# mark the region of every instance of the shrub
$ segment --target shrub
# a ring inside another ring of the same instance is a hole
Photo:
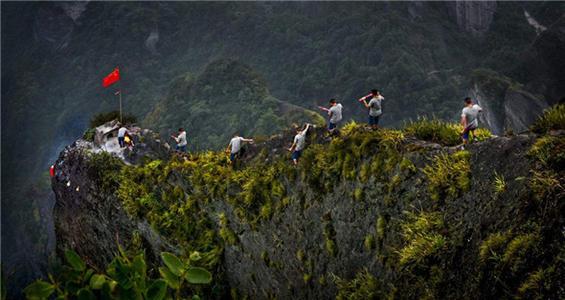
[[[96,129],[94,128],[88,128],[83,135],[83,139],[87,141],[92,142],[94,141],[95,133],[96,133]]]
[[[503,248],[507,243],[511,236],[510,230],[505,232],[497,232],[489,235],[481,244],[479,248],[479,255],[480,261],[484,263],[489,259],[495,259],[500,256]]]
[[[120,115],[119,111],[110,111],[112,112],[99,113],[93,116],[90,121],[90,128],[94,128],[114,120],[120,120]],[[130,114],[123,114],[122,117],[122,123],[125,124],[129,124],[136,123],[137,119],[134,115]]]
[[[122,168],[125,164],[118,158],[107,152],[102,151],[98,153],[91,153],[87,163],[88,167],[88,176],[92,179],[99,185],[102,190],[112,193],[117,189],[120,184],[120,179],[119,175]]]
[[[26,287],[24,291],[28,299],[50,299],[54,293],[61,299],[73,298],[84,299],[127,299],[131,298],[160,300],[172,298],[172,294],[176,294],[176,298],[179,298],[181,290],[190,291],[196,298],[198,289],[193,290],[188,286],[182,284],[185,282],[191,285],[200,285],[212,283],[212,275],[204,268],[192,266],[191,260],[183,261],[173,254],[165,252],[161,254],[165,266],[159,268],[160,278],[153,279],[149,278],[146,262],[143,254],[129,255],[119,247],[119,253],[107,267],[105,273],[97,273],[92,269],[88,267],[78,254],[71,250],[65,252],[66,263],[62,267],[59,273],[49,276],[49,282],[39,280]]]
[[[537,139],[528,152],[528,155],[540,163],[542,167],[547,168],[551,168],[557,171],[565,169],[565,138],[558,137],[545,136]]]
[[[429,182],[428,186],[432,200],[439,200],[444,197],[456,197],[462,192],[467,191],[470,187],[470,164],[469,166],[470,153],[466,151],[460,151],[450,155],[443,153],[440,154],[435,157],[431,165],[427,165],[423,170]]]
[[[447,122],[436,119],[419,118],[416,122],[410,122],[404,126],[404,131],[408,134],[412,135],[419,139],[437,143],[446,146],[454,146],[459,144],[462,142],[461,137],[461,133],[464,129],[461,125]],[[474,138],[478,141],[482,141],[491,137],[492,135],[488,129],[480,128],[474,131],[475,135]]]
[[[366,268],[361,271],[356,273],[355,277],[348,281],[344,280],[333,274],[331,274],[334,282],[338,290],[336,297],[336,300],[343,300],[347,299],[350,300],[357,299],[361,300],[380,299],[385,295],[380,294],[383,292],[379,287],[379,282]]]
[[[505,191],[506,189],[506,182],[504,176],[499,174],[495,171],[495,176],[493,184],[493,187],[495,195],[497,195]]]
[[[438,232],[444,228],[443,220],[438,212],[428,213],[422,212],[417,216],[411,213],[408,214],[408,221],[402,224],[402,233],[406,244],[399,252],[399,261],[400,265],[415,264],[417,265],[422,263],[426,259],[438,253],[446,244],[446,239]]]
[[[561,130],[565,129],[565,104],[557,104],[545,110],[542,116],[541,115],[535,123],[531,127],[531,131],[538,133],[545,133],[551,130]]]

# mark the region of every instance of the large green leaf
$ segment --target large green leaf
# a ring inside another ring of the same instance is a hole
[[[145,278],[146,272],[146,264],[143,255],[139,255],[135,257],[132,262],[132,266],[136,273],[137,273],[142,276],[141,277]]]
[[[78,300],[96,300],[96,298],[92,291],[91,290],[87,288],[80,289],[77,296]]]
[[[96,289],[101,289],[103,285],[106,281],[105,276],[100,274],[96,274],[92,276],[90,280],[90,287],[93,289],[98,290]]]
[[[147,292],[146,297],[149,300],[161,300],[165,297],[167,290],[167,283],[162,279],[157,279],[150,285]]]
[[[38,280],[25,288],[24,291],[25,294],[27,299],[45,299],[49,297],[54,291],[55,287],[51,284],[47,282],[40,280]]]
[[[171,288],[176,289],[178,289],[180,285],[179,278],[179,277],[172,273],[168,268],[164,267],[160,267],[159,270],[161,276]]]
[[[165,264],[169,269],[172,273],[180,277],[185,268],[183,263],[178,257],[171,253],[167,252],[163,252],[162,251],[161,256]]]
[[[65,253],[66,260],[73,269],[79,271],[84,271],[86,267],[84,262],[77,253],[72,250],[67,250]]]
[[[185,278],[189,283],[194,284],[209,284],[212,280],[212,274],[205,269],[204,268],[196,267],[190,267],[187,271],[185,275]]]

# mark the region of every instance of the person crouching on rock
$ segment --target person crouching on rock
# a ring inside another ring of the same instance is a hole
[[[308,130],[310,126],[311,125],[307,123],[304,130],[301,130],[299,126],[297,129],[297,133],[294,138],[293,144],[292,145],[288,150],[292,153],[291,157],[294,164],[295,165],[297,165],[303,149],[304,149],[305,143],[305,137]]]
[[[236,160],[239,156],[242,144],[242,142],[246,142],[253,143],[253,139],[248,139],[241,137],[236,133],[235,133],[230,141],[230,142],[226,149],[226,153],[230,152],[230,165],[234,165],[234,164]]]
[[[127,133],[128,135],[128,129],[127,131],[126,127],[123,126],[119,128],[118,133],[118,140],[120,148],[124,148],[125,146],[125,137]]]
[[[186,132],[183,128],[179,128],[177,136],[171,135],[171,137],[175,140],[177,144],[176,146],[176,150],[182,152],[186,152],[187,145],[187,141]]]
[[[478,127],[478,113],[482,112],[482,108],[478,105],[473,103],[472,99],[470,97],[466,97],[464,101],[465,102],[465,106],[462,111],[461,118],[461,124],[465,128],[461,134],[463,140],[463,144],[462,149],[468,143],[469,139],[469,134],[472,134],[474,140],[474,132]]]

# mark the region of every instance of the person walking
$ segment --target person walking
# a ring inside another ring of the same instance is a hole
[[[295,166],[298,164],[298,161],[305,146],[305,138],[310,125],[308,122],[303,130],[301,130],[300,127],[297,127],[297,133],[294,138],[293,143],[289,149],[287,150],[291,152],[292,152],[291,158]]]
[[[339,122],[341,122],[342,118],[342,111],[343,107],[341,103],[337,103],[336,99],[332,98],[329,102],[330,106],[329,108],[319,106],[320,109],[327,112],[328,114],[329,119],[328,124],[328,130],[330,134],[330,135],[337,131]]]
[[[177,143],[176,148],[176,150],[182,152],[186,152],[187,146],[187,141],[186,132],[183,128],[179,128],[177,136],[171,135],[171,136],[175,141]]]
[[[235,162],[241,152],[242,143],[245,142],[253,143],[254,141],[253,139],[249,139],[241,137],[236,133],[235,133],[230,141],[229,145],[227,146],[226,151],[230,153],[230,165],[234,165]]]
[[[474,132],[478,127],[478,113],[482,112],[482,108],[478,105],[473,103],[472,99],[469,96],[464,99],[465,106],[462,111],[461,118],[461,124],[464,128],[461,135],[463,142],[462,148],[469,143],[469,135],[472,135],[473,140],[475,136]]]

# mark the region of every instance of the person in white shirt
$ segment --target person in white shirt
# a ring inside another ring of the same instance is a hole
[[[306,134],[310,126],[311,125],[307,123],[304,130],[301,130],[299,126],[297,129],[297,133],[294,138],[294,140],[292,145],[288,150],[293,153],[292,154],[291,158],[292,158],[294,165],[297,165],[303,149],[304,149],[305,145],[305,140]]]
[[[369,111],[368,110],[369,116],[369,125],[374,129],[378,129],[378,125],[380,117],[382,114],[382,102],[384,98],[377,89],[373,89],[370,94],[359,99]],[[370,97],[372,99],[368,102],[366,100]]]
[[[469,134],[471,133],[474,140],[474,132],[478,127],[478,113],[482,112],[482,108],[478,105],[473,103],[472,98],[468,97],[464,99],[465,105],[462,111],[461,118],[461,124],[465,128],[461,134],[463,140],[463,144],[466,145],[469,140]]]
[[[186,152],[187,146],[187,141],[186,132],[183,128],[179,128],[178,132],[180,133],[176,136],[172,135],[171,136],[176,142],[177,143],[176,148],[177,151]]]
[[[319,106],[320,109],[325,111],[328,113],[329,119],[328,126],[328,130],[332,135],[337,129],[338,124],[342,119],[342,111],[343,107],[341,103],[337,103],[336,99],[332,99],[328,102],[330,103],[330,108],[326,108],[321,106]]]
[[[128,132],[126,128],[126,127],[123,126],[119,128],[118,133],[118,140],[120,148],[124,148],[125,146],[125,137]]]
[[[230,153],[230,164],[233,165],[235,161],[238,157],[240,153],[242,142],[246,142],[253,143],[253,139],[248,139],[241,137],[236,133],[230,141],[229,145],[227,146],[226,151]]]

